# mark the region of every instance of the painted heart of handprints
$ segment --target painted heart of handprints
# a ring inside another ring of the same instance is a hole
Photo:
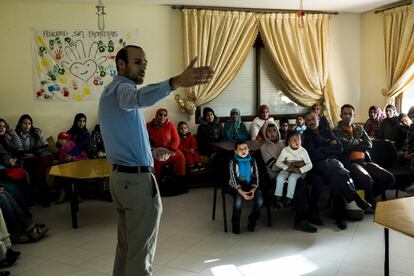
[[[76,77],[86,82],[96,73],[97,69],[97,65],[95,61],[90,59],[89,59],[82,63],[80,62],[74,62],[70,67],[70,72]]]

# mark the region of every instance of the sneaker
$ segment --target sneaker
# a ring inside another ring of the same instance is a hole
[[[199,163],[197,166],[199,170],[200,171],[204,171],[205,169],[205,168],[202,163]]]
[[[198,171],[200,170],[196,167],[194,166],[191,167],[190,165],[190,173],[193,173]]]
[[[248,227],[248,231],[250,232],[254,232],[255,230],[256,222],[249,222]]]
[[[306,220],[302,220],[301,222],[295,223],[294,228],[295,229],[299,231],[310,233],[314,233],[317,232],[317,228],[312,225]]]
[[[232,226],[232,233],[236,234],[240,234],[240,224],[238,223],[233,223]]]
[[[284,198],[283,203],[283,207],[287,208],[291,207],[292,203],[292,199],[290,198],[286,198],[288,197]]]
[[[336,219],[336,224],[338,227],[339,228],[342,230],[346,229],[347,228],[347,224],[345,220],[341,219]]]
[[[273,199],[272,203],[273,209],[280,209],[282,208],[282,204],[280,198],[276,196],[274,196]]]

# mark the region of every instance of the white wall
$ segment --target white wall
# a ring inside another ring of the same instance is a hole
[[[361,22],[359,14],[340,14],[331,16],[330,45],[330,72],[337,104],[339,107],[345,104],[352,104],[359,111],[360,97],[360,61],[361,57],[360,48],[360,28]]]
[[[97,102],[76,102],[72,103],[35,101],[33,95],[31,49],[31,37],[30,28],[97,28],[97,19],[95,7],[95,3],[72,3],[37,0],[33,1],[1,0],[0,5],[0,32],[2,36],[0,59],[2,63],[0,70],[0,117],[4,118],[14,126],[21,114],[28,113],[32,115],[35,125],[41,128],[46,134],[55,136],[58,132],[69,128],[76,113],[81,112],[85,113],[88,118],[87,128],[92,129],[97,120]],[[119,4],[105,3],[107,15],[105,19],[107,29],[138,29],[138,44],[142,46],[146,52],[149,63],[147,68],[146,83],[156,82],[178,73],[184,68],[183,61],[181,16],[179,10],[172,10],[169,6],[133,4]],[[361,58],[365,52],[363,34],[360,34],[361,24],[361,16],[352,14],[343,14],[332,17],[331,22],[330,58],[331,66],[331,75],[338,106],[347,103],[352,103],[359,109],[361,98],[367,99],[370,97],[362,97],[360,86],[360,76],[364,76],[367,70],[360,66]],[[145,114],[147,121],[152,118],[156,109],[162,106],[168,108],[170,117],[175,123],[181,120],[188,121],[191,129],[195,131],[194,118],[179,111],[171,96],[151,108],[145,109]],[[363,109],[368,104],[363,103]]]
[[[381,94],[382,89],[386,88],[385,58],[384,39],[382,14],[374,14],[374,12],[369,12],[362,14],[361,27],[361,89],[360,112],[364,114],[364,118],[368,118],[368,110],[371,105],[378,105],[383,109],[386,104],[386,98]]]

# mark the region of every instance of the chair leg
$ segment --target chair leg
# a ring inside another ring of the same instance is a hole
[[[224,191],[222,191],[222,197],[223,211],[223,215],[224,231],[227,232],[228,232],[227,224],[226,207],[226,203],[225,199],[226,195]]]
[[[213,202],[212,218],[212,220],[215,220],[216,205],[217,195],[217,186],[214,187]]]
[[[397,187],[395,193],[395,198],[398,198],[399,190]]]
[[[269,204],[266,206],[267,211],[268,225],[270,227],[272,226],[271,217],[271,208]]]
[[[386,201],[387,199],[385,191],[381,194],[381,197],[382,201]]]

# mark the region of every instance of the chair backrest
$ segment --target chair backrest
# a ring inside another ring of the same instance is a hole
[[[397,162],[397,152],[395,147],[392,141],[389,140],[373,139],[372,142],[373,145],[371,150],[370,151],[370,155],[373,162],[378,164],[379,165],[384,168],[394,168]]]

